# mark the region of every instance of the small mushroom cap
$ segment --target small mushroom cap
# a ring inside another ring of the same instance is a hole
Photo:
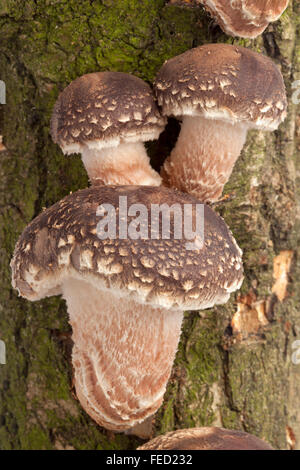
[[[30,300],[38,300],[44,297],[61,293],[61,287],[65,279],[69,277],[86,280],[100,290],[113,289],[117,295],[127,297],[144,304],[178,310],[207,308],[219,303],[224,303],[228,300],[230,293],[239,288],[243,279],[243,270],[240,250],[222,218],[207,206],[204,206],[204,243],[202,249],[186,249],[187,239],[174,239],[174,221],[171,215],[170,239],[162,239],[160,232],[158,239],[123,239],[119,237],[119,216],[115,217],[117,224],[116,239],[101,240],[97,235],[97,225],[102,219],[95,214],[99,205],[110,204],[123,217],[119,209],[119,196],[127,196],[128,209],[134,204],[143,204],[149,212],[147,226],[151,223],[151,205],[165,203],[171,206],[177,203],[182,209],[184,204],[195,204],[200,203],[194,197],[164,187],[110,186],[95,186],[69,195],[36,217],[23,232],[16,246],[12,262],[13,284],[22,296]],[[128,224],[137,218],[128,216]]]
[[[238,36],[248,38],[255,38],[264,31],[270,22],[276,21],[287,7],[289,0],[237,0],[234,2],[226,0],[202,0],[202,2],[207,9],[216,19],[220,26],[224,31],[226,33],[233,36]]]
[[[161,116],[154,99],[152,91],[149,85],[139,78],[129,74],[118,72],[99,72],[83,75],[70,83],[59,96],[54,108],[51,120],[51,133],[53,141],[59,145],[65,153],[80,152],[83,144],[91,148],[99,148],[116,146],[123,142],[140,142],[156,139],[165,127],[165,119]]]
[[[157,437],[153,439],[137,449],[138,450],[274,450],[271,446],[262,440],[250,434],[243,432],[214,427],[204,427],[202,428],[195,428],[179,430]]]
[[[186,115],[195,116],[201,115],[213,119],[219,119],[234,123],[244,122],[250,127],[271,130],[276,129],[286,116],[287,102],[284,83],[281,73],[277,67],[269,58],[245,48],[224,44],[209,44],[189,50],[182,54],[167,61],[161,68],[155,80],[155,90],[159,104],[164,115],[182,116]]]

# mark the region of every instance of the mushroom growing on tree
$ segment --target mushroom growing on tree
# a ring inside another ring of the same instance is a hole
[[[174,431],[158,436],[140,447],[136,450],[274,450],[271,446],[262,440],[250,434],[244,432],[215,427],[205,427],[201,428],[193,428]]]
[[[154,99],[152,91],[149,85],[139,78],[129,74],[118,72],[99,72],[84,75],[76,79],[67,86],[59,96],[54,108],[51,120],[51,133],[53,141],[59,145],[65,154],[75,153],[81,153],[83,162],[92,183],[116,184],[161,185],[161,179],[158,173],[151,168],[148,156],[143,142],[156,139],[165,127],[165,119],[160,114]]]
[[[254,38],[261,34],[266,29],[270,22],[278,20],[288,5],[289,0],[237,0],[233,1],[223,0],[201,0],[198,2],[203,4],[226,34],[233,36],[237,36],[245,38]]]
[[[281,73],[277,67],[269,58],[242,47],[223,44],[209,44],[192,49],[165,62],[158,73],[154,86],[158,101],[164,116],[174,116],[182,119],[181,130],[175,147],[165,162],[161,172],[165,184],[194,195],[203,202],[215,202],[221,195],[225,184],[229,179],[234,165],[243,147],[249,129],[275,130],[286,117],[287,102],[284,83]]]
[[[227,302],[231,293],[239,288],[243,279],[241,252],[223,219],[207,206],[203,206],[192,196],[162,187],[130,186],[93,186],[67,196],[34,219],[23,232],[16,246],[11,265],[13,284],[21,296],[33,301],[54,295],[62,295],[66,301],[73,334],[74,345],[72,355],[76,393],[83,408],[98,424],[114,431],[124,431],[142,422],[154,413],[161,405],[179,341],[184,310],[199,310]],[[204,239],[200,249],[198,231],[185,233],[187,225],[186,210],[196,213],[198,203],[203,209]],[[160,233],[169,210],[170,235],[163,238]],[[108,239],[99,225],[108,221],[112,226]],[[142,217],[137,224],[136,211],[141,211]],[[139,236],[128,235],[138,227]],[[184,232],[181,239],[177,230],[181,227]],[[196,243],[193,250],[188,244]]]

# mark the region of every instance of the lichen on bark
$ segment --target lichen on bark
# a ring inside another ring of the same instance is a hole
[[[185,427],[215,424],[247,431],[264,438],[277,448],[288,448],[286,428],[292,430],[300,447],[300,367],[291,362],[293,340],[300,339],[300,321],[297,309],[300,301],[299,235],[299,194],[300,106],[292,103],[292,83],[300,78],[300,5],[293,0],[279,22],[272,24],[258,40],[237,40],[226,36],[216,27],[202,8],[183,7],[160,0],[7,0],[0,4],[0,77],[7,85],[7,105],[0,105],[0,130],[6,150],[0,153],[0,283],[0,338],[6,342],[8,364],[0,366],[0,449],[47,449],[64,448],[87,449],[135,449],[141,440],[131,436],[109,433],[97,426],[83,411],[74,396],[70,358],[70,331],[64,302],[58,297],[34,303],[24,301],[12,290],[9,265],[15,243],[22,230],[33,217],[70,192],[88,186],[87,178],[78,155],[65,157],[49,138],[49,124],[52,108],[59,92],[75,77],[97,70],[114,70],[133,73],[150,83],[164,60],[195,46],[210,42],[224,42],[243,45],[270,56],[282,70],[289,99],[289,115],[279,131],[272,134],[251,131],[243,152],[225,189],[234,197],[215,208],[226,220],[243,250],[246,277],[239,297],[233,296],[227,305],[203,312],[186,314],[182,337],[172,375],[163,405],[155,417],[154,432],[159,433]],[[267,321],[255,333],[239,336],[232,328],[232,319],[240,304],[246,305],[250,318],[255,309],[251,303],[255,296],[255,301],[263,302]],[[283,250],[293,251],[287,297],[280,302],[273,291],[273,259]],[[159,151],[165,156],[175,138],[171,129],[158,144],[151,144],[148,149],[157,163]]]

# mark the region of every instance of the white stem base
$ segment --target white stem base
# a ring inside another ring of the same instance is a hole
[[[127,298],[120,298],[107,291],[99,291],[86,282],[72,279],[64,282],[63,295],[67,302],[73,334],[74,345],[72,355],[76,393],[81,404],[85,410],[99,425],[112,430],[127,430],[154,414],[161,405],[174,360],[180,336],[183,313],[139,304]]]
[[[141,185],[158,186],[162,183],[159,175],[150,165],[149,158],[142,142],[138,143],[127,143],[121,144],[115,147],[107,147],[99,149],[93,148],[83,147],[81,151],[82,153],[82,159],[92,184],[102,183],[112,185]]]
[[[163,180],[169,186],[194,195],[202,202],[212,202],[218,200],[222,193],[224,185],[228,180],[230,176],[234,165],[242,149],[246,139],[247,133],[247,129],[245,125],[239,124],[234,125],[221,121],[196,117],[185,116],[183,120],[180,133],[175,147],[164,164],[162,171]]]

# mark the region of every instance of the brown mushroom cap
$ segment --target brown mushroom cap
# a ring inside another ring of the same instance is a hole
[[[208,308],[217,303],[225,303],[231,293],[241,285],[243,277],[241,252],[222,218],[207,206],[204,206],[204,245],[202,249],[186,250],[186,239],[173,239],[173,221],[171,216],[171,236],[170,240],[156,239],[130,239],[100,240],[96,234],[99,218],[96,214],[97,206],[104,204],[110,204],[116,208],[119,204],[119,196],[127,196],[128,207],[136,203],[144,204],[150,212],[151,204],[159,204],[166,203],[170,206],[176,203],[180,205],[200,203],[194,197],[167,188],[157,187],[100,186],[81,190],[66,197],[36,217],[23,232],[16,246],[12,262],[13,284],[22,296],[30,300],[38,300],[46,296],[61,294],[62,283],[70,277],[88,282],[99,290],[112,289],[118,292],[118,296],[129,297],[138,302],[176,310]]]
[[[258,438],[250,434],[243,432],[214,427],[204,427],[202,428],[195,428],[179,430],[171,432],[153,439],[137,449],[138,450],[274,450],[270,445]]]
[[[226,0],[200,0],[216,20],[225,33],[234,36],[238,36],[248,38],[255,38],[265,30],[269,23],[277,20],[287,7],[289,0],[237,0],[233,2]]]
[[[268,58],[263,55],[242,47],[223,44],[209,44],[189,50],[182,54],[167,61],[161,68],[156,78],[154,86],[158,101],[164,115],[169,116],[202,116],[212,119],[218,119],[233,123],[245,123],[248,127],[270,130],[276,129],[286,116],[287,103],[284,83],[281,73],[275,64]]]
[[[184,309],[207,308],[227,301],[230,294],[240,286],[243,278],[241,252],[223,220],[208,207],[204,207],[204,242],[202,246],[196,243],[191,251],[186,242],[198,241],[202,234],[195,232],[193,239],[175,237],[175,212],[185,204],[196,210],[197,199],[163,187],[131,186],[95,186],[69,195],[34,219],[24,231],[17,244],[12,262],[13,284],[22,296],[30,300],[37,300],[50,295],[62,294],[66,301],[73,334],[72,364],[74,369],[74,382],[78,399],[85,410],[98,424],[112,430],[123,431],[131,428],[154,414],[161,404],[179,342]],[[152,205],[160,206],[167,203],[172,210],[169,239],[162,239],[159,227],[154,231]],[[119,233],[119,229],[130,228],[132,223],[137,223],[136,216],[127,215],[134,212],[134,206],[138,213],[145,208],[144,219],[140,220],[140,230],[147,228],[151,230],[152,240],[143,231],[144,238],[128,236]],[[109,238],[101,239],[98,222],[109,219],[116,223],[116,238],[112,232]],[[121,204],[126,201],[128,210],[123,214]],[[119,226],[119,219],[125,222]]]
[[[51,134],[54,142],[59,144],[65,153],[80,152],[82,144],[86,144],[91,148],[100,148],[119,145],[119,143],[140,142],[156,139],[165,127],[165,120],[161,116],[154,100],[152,91],[148,84],[139,78],[129,74],[118,72],[99,72],[84,75],[71,82],[60,95],[55,105],[51,121]]]

